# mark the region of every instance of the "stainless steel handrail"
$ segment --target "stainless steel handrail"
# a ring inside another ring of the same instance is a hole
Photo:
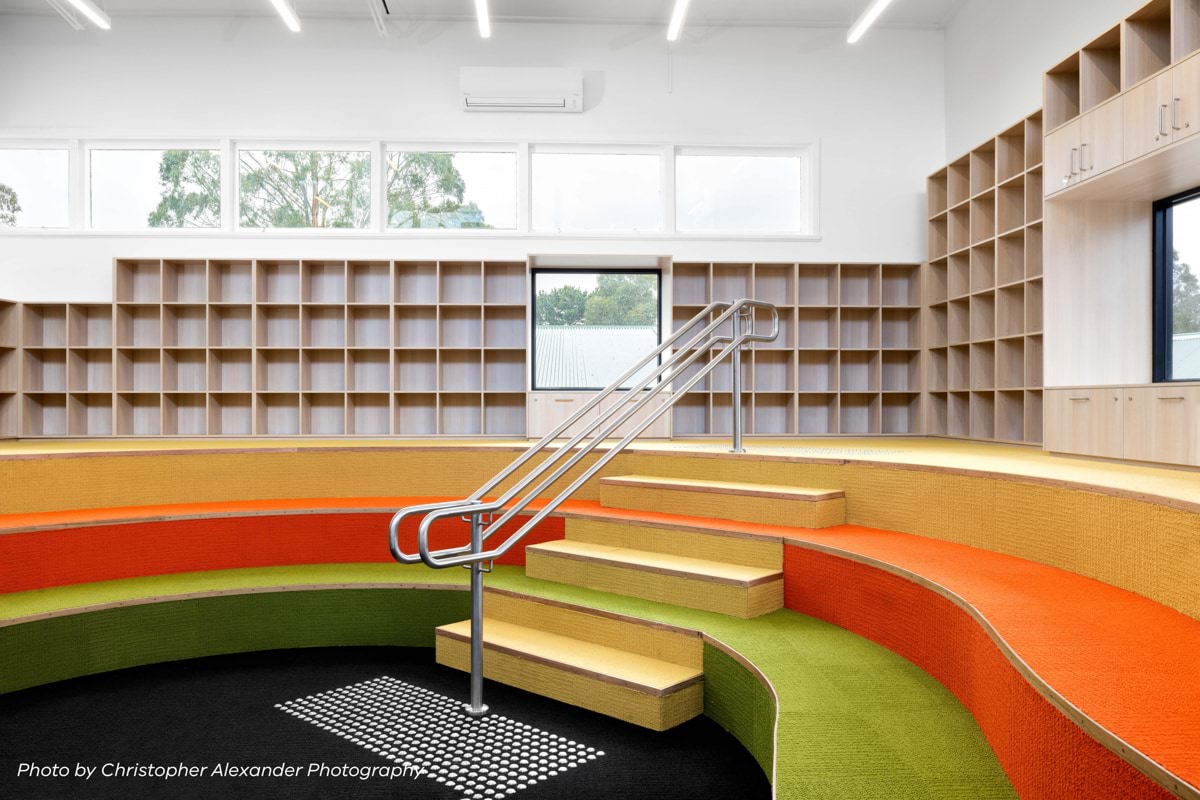
[[[432,567],[470,566],[472,573],[472,687],[467,713],[478,716],[487,712],[482,702],[482,563],[502,556],[692,389],[730,355],[733,369],[733,452],[742,452],[740,353],[747,343],[775,341],[781,324],[775,305],[746,298],[732,303],[712,302],[651,352],[466,499],[410,506],[395,513],[389,525],[389,547],[394,558],[402,563],[423,562]],[[661,392],[673,385],[684,371],[719,344],[723,347],[703,368],[693,374],[666,403],[654,410],[572,482],[544,505],[497,547],[484,551],[483,542],[510,522]],[[617,403],[583,426],[576,434],[494,500],[483,502],[485,494],[498,486],[621,387],[716,311],[722,312],[674,352]],[[428,545],[432,526],[438,519],[465,514],[471,526],[470,544],[433,551]],[[398,530],[405,517],[423,514],[418,531],[418,554],[410,554],[399,549]],[[771,316],[770,334],[755,334],[755,310],[767,310]],[[733,334],[717,336],[717,331],[728,322]],[[600,427],[594,438],[577,450],[576,446]],[[481,516],[490,515],[485,532]],[[510,506],[511,500],[524,491],[520,500]]]

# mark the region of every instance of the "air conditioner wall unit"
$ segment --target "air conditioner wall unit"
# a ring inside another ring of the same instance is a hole
[[[583,112],[583,70],[563,68],[461,67],[460,72],[460,92],[463,111],[566,113]]]

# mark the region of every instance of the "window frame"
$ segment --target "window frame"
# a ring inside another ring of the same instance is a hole
[[[177,236],[182,235],[205,235],[228,229],[228,199],[224,190],[228,166],[226,150],[221,140],[211,139],[116,139],[112,140],[90,139],[82,142],[81,189],[79,200],[82,214],[82,227],[85,232],[116,235],[128,234]],[[94,151],[110,151],[114,150],[131,151],[156,150],[215,150],[221,161],[221,226],[198,228],[154,228],[149,226],[127,227],[96,227],[93,222],[92,203],[92,160]]]
[[[1200,186],[1193,189],[1153,202],[1153,281],[1152,299],[1153,327],[1153,383],[1186,383],[1200,381],[1200,376],[1174,378],[1173,373],[1172,323],[1173,319],[1173,210],[1175,206],[1191,201],[1200,201]]]
[[[628,144],[600,144],[536,143],[530,145],[524,170],[528,176],[527,181],[528,188],[524,203],[527,207],[527,227],[524,232],[531,236],[548,237],[603,238],[607,239],[675,237],[674,146],[663,146]],[[552,155],[630,155],[653,156],[659,158],[659,226],[653,230],[576,231],[541,230],[534,227],[533,217],[534,195],[533,182],[534,158],[538,153]]]
[[[803,145],[791,147],[767,146],[696,146],[683,145],[673,148],[672,191],[672,230],[681,237],[702,237],[727,238],[749,236],[768,238],[819,237],[817,218],[819,187],[817,179],[817,160],[814,145]],[[801,179],[798,187],[802,224],[802,231],[770,231],[752,232],[733,230],[683,231],[679,230],[678,209],[677,160],[687,156],[742,157],[783,157],[800,159]]]
[[[649,274],[657,276],[657,294],[656,325],[658,346],[662,346],[663,336],[663,304],[664,270],[660,268],[638,267],[589,267],[534,267],[530,269],[529,291],[530,295],[529,308],[529,384],[531,392],[570,393],[599,392],[607,387],[559,387],[549,388],[539,387],[537,382],[537,274]],[[658,365],[662,365],[662,353],[657,360]],[[630,389],[620,389],[617,391],[633,391]],[[656,381],[662,383],[662,375]]]
[[[79,175],[80,166],[79,149],[76,141],[64,138],[16,138],[0,140],[0,150],[64,150],[67,154],[67,218],[66,225],[61,227],[30,227],[22,226],[0,227],[0,236],[59,235],[73,231],[77,225],[77,214],[75,188]]]
[[[493,142],[443,142],[431,141],[409,142],[394,140],[384,140],[380,149],[382,161],[379,197],[376,203],[383,215],[380,228],[384,235],[444,237],[449,236],[477,236],[481,235],[502,236],[525,235],[529,229],[529,219],[526,207],[521,198],[529,196],[529,184],[527,164],[529,159],[528,147],[517,143]],[[515,227],[497,229],[447,228],[412,228],[392,227],[388,226],[387,171],[387,155],[391,152],[478,153],[512,153],[515,157]]]

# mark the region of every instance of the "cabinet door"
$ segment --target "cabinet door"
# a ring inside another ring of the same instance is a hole
[[[1045,449],[1055,452],[1120,459],[1123,455],[1123,430],[1122,397],[1120,389],[1057,389],[1045,391],[1045,412],[1044,429]]]
[[[1167,72],[1128,91],[1123,97],[1124,113],[1124,161],[1131,161],[1167,145],[1172,141],[1169,116],[1173,95],[1173,73]]]
[[[571,393],[531,392],[529,396],[527,419],[527,430],[529,438],[541,438],[581,409],[592,397],[593,393]],[[566,431],[558,438],[569,438],[579,431],[585,424],[597,418],[598,410],[594,408],[578,423]]]
[[[1192,57],[1178,65],[1172,72],[1173,88],[1172,105],[1169,119],[1174,141],[1180,141],[1191,136],[1200,131],[1200,58]]]
[[[1128,459],[1170,464],[1196,464],[1198,456],[1197,433],[1200,429],[1194,419],[1200,411],[1200,389],[1167,386],[1130,388],[1124,391],[1124,457]]]
[[[1066,188],[1079,180],[1080,121],[1076,120],[1052,132],[1045,138],[1044,149],[1045,168],[1044,173],[1045,194],[1049,195]]]
[[[1117,97],[1081,117],[1079,167],[1083,181],[1122,165],[1124,157],[1123,147],[1124,131],[1124,110],[1123,98]]]
[[[652,399],[636,412],[630,421],[620,426],[613,436],[622,438],[632,431],[637,424],[644,421],[657,410],[662,408],[670,399],[666,394],[660,394]],[[671,438],[671,411],[666,411],[653,423],[640,434],[638,439],[660,439]],[[634,405],[637,401],[628,397],[627,393],[619,393],[603,400],[601,406],[604,412],[616,405],[623,399],[627,399],[630,406]]]

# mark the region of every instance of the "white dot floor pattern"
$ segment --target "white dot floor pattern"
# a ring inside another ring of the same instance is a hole
[[[604,752],[498,714],[474,719],[466,714],[460,701],[388,676],[382,677],[275,705],[288,714],[341,737],[397,764],[425,768],[425,776],[459,793],[462,800],[496,800],[551,779],[604,756]]]

